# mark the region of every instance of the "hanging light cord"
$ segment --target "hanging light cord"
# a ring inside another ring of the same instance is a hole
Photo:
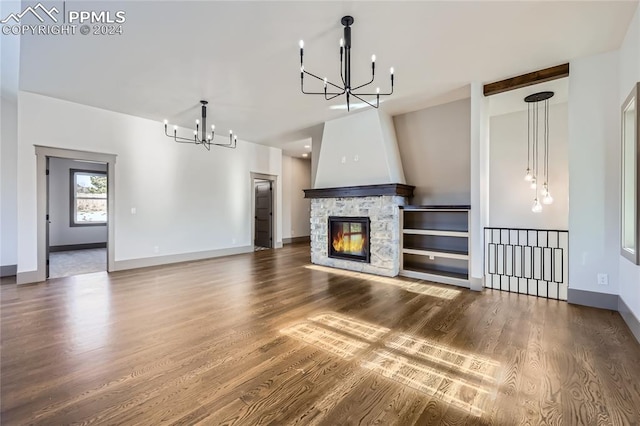
[[[537,102],[533,111],[534,115],[533,119],[534,125],[533,131],[534,135],[533,147],[534,145],[533,154],[534,176],[536,187],[536,197],[537,199],[538,173],[538,152],[539,130],[537,125],[539,114],[539,106]]]
[[[528,103],[528,112],[527,133],[527,173],[530,173],[530,167],[531,145],[531,105],[532,104]]]
[[[549,170],[549,102],[548,98],[545,102],[545,143],[545,160],[544,158],[545,164],[544,168],[545,178],[545,182],[547,185],[546,189],[548,192],[549,176],[548,174]]]

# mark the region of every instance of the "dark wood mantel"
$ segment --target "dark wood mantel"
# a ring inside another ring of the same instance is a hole
[[[381,196],[393,196],[412,197],[415,186],[403,184],[395,183],[391,184],[368,185],[330,188],[308,189],[303,190],[305,194],[305,198],[331,198],[354,197]]]

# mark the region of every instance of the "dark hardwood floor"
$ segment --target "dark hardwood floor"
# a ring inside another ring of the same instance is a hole
[[[640,348],[618,313],[576,306],[561,302],[489,290],[480,293],[416,280],[373,277],[310,265],[307,244],[224,258],[115,273],[96,273],[19,287],[5,280],[1,286],[1,419],[2,425],[123,424],[170,424],[427,425],[491,424],[500,425],[632,425],[640,423]]]

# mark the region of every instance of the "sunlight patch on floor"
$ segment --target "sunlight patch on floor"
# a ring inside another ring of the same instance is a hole
[[[443,401],[475,416],[481,416],[486,397],[495,397],[496,387],[496,376],[500,363],[484,356],[463,352],[446,345],[406,333],[393,333],[391,329],[333,312],[326,312],[311,317],[306,321],[280,330],[283,334],[299,339],[306,343],[317,347],[346,360],[350,360],[359,355],[364,357],[361,366],[396,382]]]
[[[324,313],[310,318],[308,319],[316,323],[330,327],[368,341],[373,342],[377,341],[385,335],[389,333],[390,329],[334,313]]]
[[[461,290],[428,284],[427,282],[408,281],[404,279],[386,277],[333,268],[317,265],[304,265],[305,268],[343,276],[361,279],[394,286],[412,293],[436,297],[444,299],[451,300],[458,296],[461,292]]]
[[[344,335],[335,331],[320,326],[310,322],[298,324],[281,330],[283,334],[296,338],[326,351],[346,360],[352,359],[358,351],[368,348],[369,344]]]
[[[450,348],[444,345],[435,343],[428,340],[401,333],[385,343],[386,348],[393,349],[418,358],[445,366],[457,372],[478,378],[489,383],[495,383],[495,374],[499,364],[491,359],[477,355],[464,353]]]
[[[480,408],[483,398],[490,392],[486,388],[442,372],[424,365],[419,361],[413,360],[386,350],[376,350],[369,359],[365,360],[361,365],[381,375],[418,391],[435,397],[445,402],[455,406],[475,416],[480,416],[484,413]]]

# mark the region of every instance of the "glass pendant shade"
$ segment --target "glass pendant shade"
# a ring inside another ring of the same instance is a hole
[[[536,198],[532,207],[532,212],[537,213],[541,212],[542,210],[542,206],[537,198]]]

